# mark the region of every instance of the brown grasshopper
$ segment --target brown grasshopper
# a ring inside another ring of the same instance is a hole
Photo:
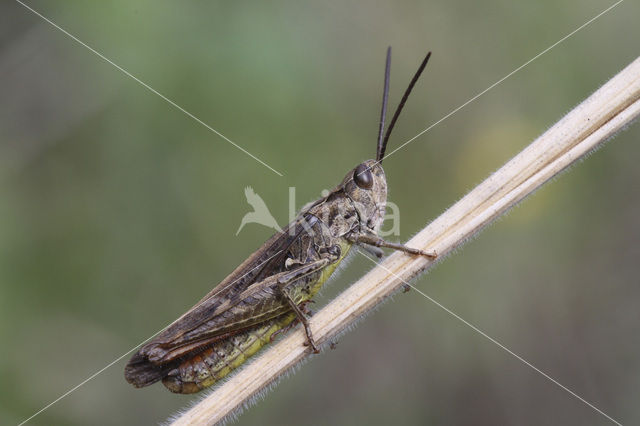
[[[178,393],[194,393],[210,386],[227,375],[276,336],[299,322],[304,326],[309,345],[315,353],[320,352],[309,327],[307,305],[355,244],[381,257],[381,246],[412,254],[434,258],[438,255],[384,240],[377,233],[383,221],[386,207],[387,189],[385,174],[381,166],[389,136],[412,89],[430,58],[430,51],[421,64],[405,92],[385,133],[385,126],[390,74],[391,47],[387,51],[381,119],[379,127],[376,160],[367,160],[348,172],[340,184],[322,198],[304,207],[299,215],[282,231],[273,236],[198,303],[133,355],[125,368],[125,379],[136,387],[144,387],[161,380],[170,391]]]

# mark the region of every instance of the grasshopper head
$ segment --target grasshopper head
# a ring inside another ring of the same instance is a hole
[[[347,174],[344,179],[342,185],[345,194],[351,201],[358,215],[361,226],[366,226],[372,230],[377,231],[382,223],[385,215],[387,195],[387,186],[385,174],[381,165],[376,160],[367,160],[356,167]]]

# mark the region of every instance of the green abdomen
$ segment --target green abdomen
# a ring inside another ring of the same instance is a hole
[[[274,333],[290,324],[295,318],[295,313],[290,312],[250,328],[220,341],[186,361],[163,378],[162,382],[171,392],[188,394],[197,392],[212,385],[229,374],[265,345],[270,342]]]

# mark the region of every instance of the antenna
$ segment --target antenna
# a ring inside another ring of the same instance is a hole
[[[376,160],[381,163],[384,157],[388,140],[398,118],[413,88],[424,69],[430,58],[432,52],[428,52],[409,84],[403,95],[399,104],[395,111],[388,128],[382,141],[381,142],[379,137],[377,156]],[[385,81],[385,95],[383,99],[383,118],[384,120],[384,115],[387,97],[386,91],[388,87],[387,81]],[[389,47],[387,59],[387,69],[386,78],[388,78],[390,63],[390,49]],[[381,129],[383,127],[381,122]]]
[[[383,144],[384,128],[386,120],[386,113],[388,100],[389,88],[390,73],[391,57],[391,46],[389,46],[387,50],[385,71],[384,84],[382,104],[380,121],[379,126],[377,149],[376,160],[381,161],[384,154],[385,148]]]

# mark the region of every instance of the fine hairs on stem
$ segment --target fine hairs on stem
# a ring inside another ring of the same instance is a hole
[[[426,250],[437,250],[440,260],[556,175],[599,146],[640,115],[640,57],[629,65],[569,113],[522,151],[414,236],[406,245]],[[298,329],[272,345],[252,362],[193,406],[174,418],[174,425],[214,424],[228,418],[275,382],[281,376],[296,366],[309,355],[308,347],[304,345],[306,337],[303,329]],[[383,301],[408,281],[430,268],[435,262],[423,257],[413,257],[394,252],[312,317],[311,326],[315,339],[321,344],[329,341]]]

